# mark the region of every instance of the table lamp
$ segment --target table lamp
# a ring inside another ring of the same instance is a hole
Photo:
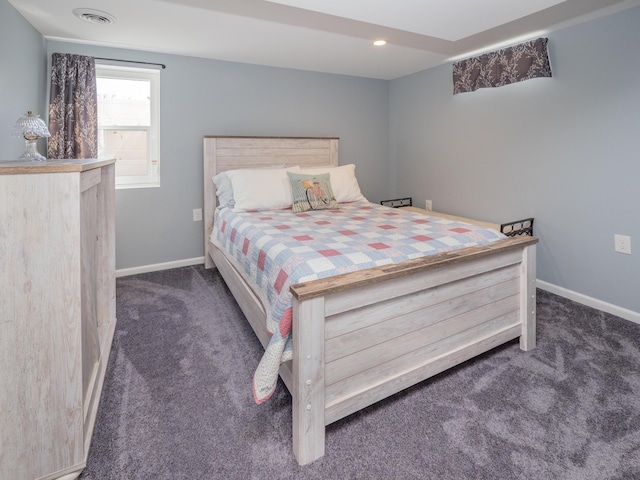
[[[25,140],[26,144],[26,149],[23,155],[19,157],[19,160],[36,161],[46,161],[46,158],[37,152],[36,145],[37,139],[41,137],[50,137],[50,133],[46,125],[39,115],[34,115],[30,110],[26,115],[22,115],[16,122],[14,128],[13,136],[18,137],[22,136]]]

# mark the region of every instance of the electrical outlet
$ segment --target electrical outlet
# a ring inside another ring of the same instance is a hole
[[[631,254],[631,237],[623,235],[615,234],[614,237],[615,252],[626,254]]]
[[[426,201],[425,199],[425,208],[426,210],[431,211],[432,209],[432,201],[427,199]]]
[[[202,209],[200,208],[198,209],[194,209],[193,212],[193,220],[194,222],[201,221],[203,220],[202,211]]]

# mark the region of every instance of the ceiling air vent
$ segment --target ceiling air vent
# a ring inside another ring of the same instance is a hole
[[[112,15],[108,13],[102,11],[91,9],[82,8],[78,8],[73,10],[73,14],[79,18],[89,23],[101,25],[107,25],[112,24],[116,22],[116,18]]]

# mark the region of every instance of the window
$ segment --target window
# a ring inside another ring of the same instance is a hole
[[[159,129],[159,70],[103,65],[96,65],[98,108],[98,158],[117,158],[115,169],[117,188],[128,188],[160,186]]]

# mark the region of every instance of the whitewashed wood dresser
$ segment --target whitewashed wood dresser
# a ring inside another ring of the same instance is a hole
[[[0,330],[0,479],[75,479],[85,466],[116,321],[115,308],[115,160],[82,160],[56,160],[44,162],[0,162]]]

